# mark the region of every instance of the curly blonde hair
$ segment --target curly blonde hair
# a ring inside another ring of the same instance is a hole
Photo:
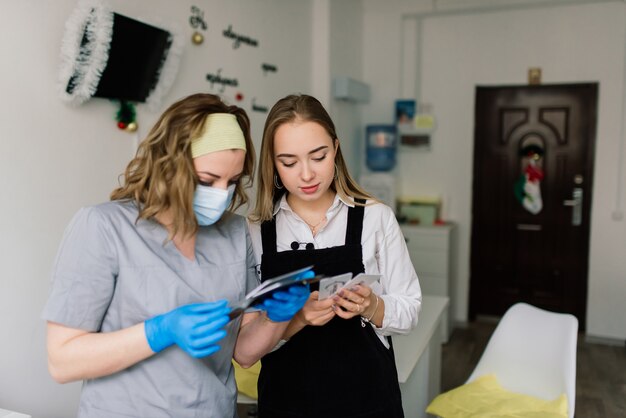
[[[198,225],[193,209],[194,192],[198,181],[191,154],[191,140],[200,133],[207,115],[217,113],[227,113],[235,115],[243,133],[247,147],[241,181],[237,183],[233,200],[229,209],[234,210],[249,201],[244,188],[253,183],[255,152],[250,133],[250,123],[246,112],[239,107],[225,104],[218,96],[210,94],[194,94],[180,100],[169,107],[162,115],[139,146],[135,157],[129,162],[123,175],[123,184],[111,192],[110,200],[133,200],[139,209],[138,219],[154,219],[158,215],[168,212],[171,216],[173,221],[169,228],[169,240],[177,235],[188,236],[197,232]]]
[[[315,97],[304,95],[289,95],[279,100],[271,109],[265,123],[259,161],[258,174],[259,181],[255,208],[249,218],[254,222],[262,222],[272,219],[274,204],[286,193],[285,189],[280,189],[274,184],[274,179],[277,173],[274,161],[274,140],[275,134],[279,127],[294,120],[314,122],[322,126],[337,145],[335,160],[336,173],[331,187],[343,200],[360,198],[372,202],[377,201],[374,197],[359,186],[352,178],[343,157],[333,121],[320,102]]]

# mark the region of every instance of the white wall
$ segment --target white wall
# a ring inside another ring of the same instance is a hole
[[[451,198],[449,218],[459,224],[456,289],[453,310],[455,320],[467,321],[469,278],[469,244],[471,228],[471,193],[474,95],[475,85],[525,84],[527,67],[542,66],[544,83],[582,82],[595,81],[600,83],[599,112],[596,151],[589,277],[587,331],[589,335],[623,340],[626,336],[626,308],[623,303],[626,298],[625,264],[622,257],[626,252],[626,222],[611,219],[612,212],[623,205],[617,194],[619,164],[625,165],[626,155],[619,155],[620,129],[625,116],[623,106],[626,27],[626,5],[622,2],[596,2],[592,4],[554,4],[550,7],[526,7],[508,10],[460,12],[433,11],[422,2],[418,5],[392,0],[383,10],[377,2],[366,0],[364,14],[365,40],[364,65],[365,79],[374,86],[374,103],[364,109],[363,123],[392,122],[393,99],[412,94],[403,90],[404,69],[413,68],[417,78],[415,89],[418,101],[432,103],[438,127],[433,137],[432,151],[428,153],[406,152],[400,155],[401,192],[407,195],[442,193]],[[419,31],[413,39],[416,62],[407,65],[398,54],[405,41],[402,29],[408,20],[417,18]],[[398,86],[393,86],[394,74],[400,74]],[[459,7],[460,3],[450,0],[446,2]]]
[[[326,88],[332,98],[331,86],[333,78],[337,76],[347,76],[357,80],[362,80],[363,76],[362,65],[362,57],[363,9],[361,0],[331,0],[329,38],[330,46],[328,55],[331,79]],[[357,179],[360,163],[360,145],[364,130],[361,123],[361,104],[350,102],[330,100],[328,110],[335,124],[342,145],[342,151],[353,176]]]
[[[347,76],[358,80],[362,80],[362,51],[363,47],[362,34],[363,15],[362,0],[313,0],[313,74],[312,83],[316,96],[325,106],[333,120],[340,139],[343,153],[352,175],[356,178],[358,174],[360,161],[359,157],[362,133],[361,120],[361,105],[354,102],[340,101],[333,99],[332,88],[333,79],[338,76]]]
[[[139,131],[137,136],[118,130],[115,124],[116,107],[106,100],[94,99],[77,108],[70,108],[61,103],[56,91],[60,45],[65,21],[75,6],[74,0],[47,2],[32,0],[11,1],[4,0],[0,17],[0,51],[4,59],[0,71],[0,89],[3,99],[0,105],[0,184],[3,194],[0,210],[0,364],[0,408],[26,412],[38,418],[67,417],[75,415],[80,384],[58,385],[47,374],[44,323],[39,316],[48,295],[51,265],[67,222],[79,207],[107,200],[109,192],[116,186],[118,176],[134,153],[135,139],[145,134],[160,112],[150,113],[143,105],[138,106]],[[270,107],[278,98],[293,92],[311,92],[312,1],[267,0],[251,1],[186,0],[173,2],[165,0],[109,1],[115,12],[162,26],[178,26],[187,41],[180,71],[171,92],[166,98],[163,108],[176,99],[194,92],[218,92],[205,81],[205,74],[223,68],[223,76],[237,76],[245,99],[240,105],[248,110],[251,117],[255,142],[259,146],[265,114],[250,111],[250,102],[255,96],[258,104]],[[196,47],[189,41],[192,30],[188,23],[192,3],[202,9],[209,28],[205,34],[205,43]],[[221,33],[231,23],[234,31],[259,39],[259,48],[241,47],[235,50]],[[278,73],[265,76],[256,67],[262,62],[278,65]],[[226,96],[234,97],[235,88],[227,87]]]

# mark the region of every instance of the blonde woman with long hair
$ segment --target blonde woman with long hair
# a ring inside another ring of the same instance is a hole
[[[237,392],[232,365],[233,356],[241,365],[250,365],[277,344],[293,315],[308,299],[308,287],[295,286],[281,293],[280,300],[271,299],[258,309],[230,322],[228,302],[237,301],[258,284],[255,269],[255,260],[245,219],[229,212],[247,201],[244,187],[252,181],[255,159],[247,114],[242,109],[227,105],[214,95],[196,94],[176,102],[165,111],[140,145],[135,158],[128,164],[121,186],[113,191],[110,202],[80,209],[67,228],[54,266],[52,291],[42,316],[46,320],[49,367],[52,378],[61,383],[84,380],[77,416],[94,418],[165,417],[235,417]]]
[[[421,290],[401,232],[392,210],[361,189],[351,177],[341,153],[341,144],[331,118],[318,100],[308,95],[290,95],[278,101],[270,111],[265,124],[259,164],[259,187],[250,230],[256,254],[260,262],[262,280],[308,265],[313,265],[316,273],[330,276],[346,273],[380,275],[380,280],[371,286],[361,284],[320,301],[316,283],[311,287],[313,291],[302,309],[291,320],[275,350],[263,357],[258,386],[259,418],[323,417],[328,418],[399,418],[403,416],[398,380],[389,335],[408,333],[416,324],[421,302]]]

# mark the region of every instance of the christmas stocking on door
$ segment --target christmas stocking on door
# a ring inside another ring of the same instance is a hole
[[[516,196],[522,204],[524,208],[533,214],[538,214],[542,209],[542,200],[541,196],[540,183],[543,178],[543,172],[532,159],[527,166],[524,172],[516,184],[515,191]]]

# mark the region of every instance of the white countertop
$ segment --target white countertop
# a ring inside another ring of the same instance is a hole
[[[418,316],[418,324],[408,335],[395,335],[392,337],[399,383],[405,383],[418,362],[421,356],[428,345],[434,333],[439,329],[439,325],[446,312],[449,302],[449,297],[439,296],[423,295],[421,311]]]

